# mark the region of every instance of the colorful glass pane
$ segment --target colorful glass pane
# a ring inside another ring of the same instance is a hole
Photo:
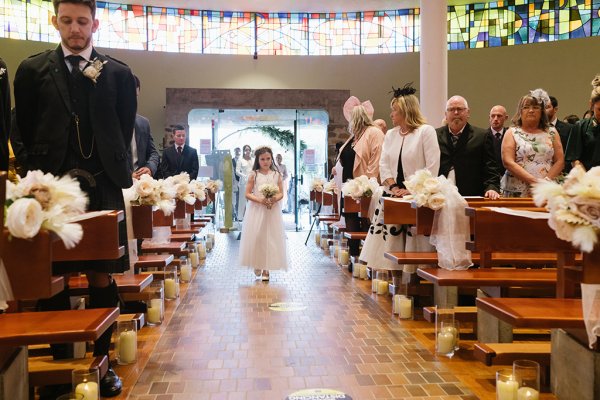
[[[146,20],[145,7],[140,5],[110,3],[102,2],[97,2],[97,8],[96,17],[100,22],[99,28],[94,36],[94,44],[103,47],[118,48],[136,50],[143,50],[147,49],[148,38],[146,28]]]
[[[219,54],[227,54],[250,55],[254,54],[254,13],[246,12],[203,11],[203,43],[204,53]]]
[[[148,51],[155,51],[174,52],[189,53],[202,53],[202,11],[148,6],[146,10],[148,21]]]
[[[415,30],[415,14],[414,9],[406,9],[402,10],[362,12],[361,35],[361,54],[385,54],[411,52],[415,51],[415,41],[418,30],[418,26]]]
[[[360,54],[360,24],[359,13],[351,12],[353,13],[310,13],[309,26],[308,45],[309,55],[353,55]]]
[[[302,13],[256,13],[257,35],[257,53],[260,55],[308,55],[308,14]]]
[[[27,40],[26,4],[27,3],[17,0],[0,0],[0,37],[14,39],[23,40]]]
[[[52,17],[54,14],[54,9],[51,1],[41,0],[30,0],[27,5],[27,40],[58,43],[60,40],[60,36],[58,32],[52,24]]]

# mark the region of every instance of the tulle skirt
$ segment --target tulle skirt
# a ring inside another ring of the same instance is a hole
[[[281,201],[276,202],[271,209],[267,209],[264,205],[256,203],[252,201],[247,201],[245,215],[242,227],[242,233],[240,247],[240,265],[253,269],[280,270],[287,270],[286,240],[281,207]]]

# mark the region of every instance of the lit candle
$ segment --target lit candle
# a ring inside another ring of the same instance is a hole
[[[518,382],[511,379],[506,381],[497,380],[496,384],[496,388],[497,400],[517,400]]]
[[[363,264],[358,263],[354,263],[352,273],[354,278],[359,278],[360,276],[360,269],[362,265]]]
[[[454,344],[455,338],[453,334],[449,331],[443,331],[438,333],[437,340],[437,352],[443,354],[451,354],[454,350]]]
[[[137,346],[137,333],[134,331],[125,331],[120,333],[119,340],[119,362],[125,364],[129,364],[135,362],[136,358]]]
[[[191,264],[193,268],[197,268],[199,264],[199,262],[198,253],[194,252],[190,253],[189,253]]]
[[[522,387],[518,389],[517,398],[517,400],[539,400],[539,392],[536,390],[532,388],[528,387]]]
[[[359,275],[360,279],[366,280],[367,278],[367,266],[363,264],[360,265],[360,270]]]
[[[199,258],[199,259],[203,259],[206,258],[206,250],[204,244],[201,242],[197,244],[197,250]]]
[[[378,282],[377,289],[377,294],[380,295],[384,295],[388,293],[389,282],[383,280],[379,280]]]
[[[372,279],[372,291],[373,293],[377,293],[378,288],[378,284],[379,280],[375,279]]]
[[[164,288],[165,298],[171,299],[175,299],[177,295],[177,291],[176,284],[175,280],[172,278],[166,278],[164,282]]]
[[[148,323],[154,324],[158,324],[161,322],[162,316],[162,299],[152,299],[150,302],[150,306],[147,310]]]
[[[315,235],[315,242],[317,246],[319,246],[321,242],[321,234],[320,232],[316,232]]]
[[[349,264],[349,254],[348,250],[341,250],[340,253],[339,260],[340,264],[345,266]]]
[[[183,265],[180,267],[181,279],[182,281],[187,282],[191,281],[192,271],[192,269],[190,265]]]
[[[85,382],[77,385],[75,391],[76,394],[84,395],[83,400],[99,400],[98,391],[98,384],[95,382]]]
[[[398,298],[398,303],[399,317],[403,319],[408,319],[412,318],[412,299],[404,296],[400,296],[399,300]]]

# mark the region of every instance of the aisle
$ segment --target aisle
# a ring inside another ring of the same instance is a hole
[[[251,272],[237,267],[237,251],[239,244],[234,235],[219,235],[216,248],[209,256],[208,267],[199,271],[129,397],[138,400],[282,400],[292,393],[301,389],[328,388],[344,392],[355,400],[381,399],[477,399],[410,334],[401,328],[401,324],[343,273],[310,242],[308,248],[304,246],[305,233],[288,232],[288,249],[291,265],[288,271],[272,273],[270,284],[255,281]],[[269,305],[279,301],[307,307],[301,311],[270,311]]]

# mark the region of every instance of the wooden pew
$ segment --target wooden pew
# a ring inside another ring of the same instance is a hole
[[[187,242],[174,242],[163,244],[154,244],[147,240],[143,240],[141,248],[143,254],[162,253],[172,254],[176,257],[184,256],[188,254],[189,251],[186,248]]]
[[[149,286],[153,279],[152,275],[144,275],[136,274],[132,275],[130,274],[120,275],[114,274],[113,278],[117,286],[120,293],[139,293]],[[76,296],[87,295],[89,290],[88,285],[87,278],[80,276],[74,276],[69,278],[69,290],[71,296]]]

